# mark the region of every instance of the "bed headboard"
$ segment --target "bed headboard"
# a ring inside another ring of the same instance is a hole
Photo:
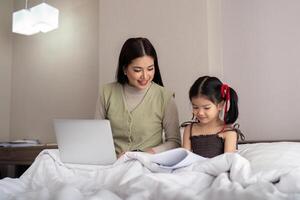
[[[300,142],[300,140],[294,140],[288,139],[284,140],[286,139],[283,139],[279,140],[252,140],[238,141],[238,144],[245,144],[260,143],[265,143],[280,142]]]

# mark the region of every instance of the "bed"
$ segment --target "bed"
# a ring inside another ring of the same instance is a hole
[[[183,166],[175,168],[165,167],[153,162],[146,154],[138,152],[127,153],[114,164],[110,166],[100,166],[65,164],[60,161],[58,149],[48,149],[41,152],[28,170],[18,179],[7,178],[0,180],[0,199],[6,200],[15,199],[36,199],[79,200],[88,199],[92,200],[109,199],[115,200],[126,199],[132,200],[151,199],[211,199],[231,199],[300,199],[300,142],[277,142],[267,143],[263,142],[250,144],[240,144],[238,153],[227,153],[211,159],[191,159],[190,162],[185,162]]]

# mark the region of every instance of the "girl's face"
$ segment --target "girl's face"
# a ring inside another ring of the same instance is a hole
[[[204,96],[199,96],[192,98],[192,101],[191,101],[193,109],[193,113],[194,115],[201,123],[206,124],[207,124],[214,121],[219,119],[219,114],[220,112],[223,108],[223,103],[215,104],[206,97]]]
[[[124,72],[127,77],[129,81],[129,85],[133,86],[141,90],[142,90],[148,87],[151,83],[154,77],[155,70],[154,65],[154,60],[152,57],[148,56],[142,56],[144,57],[139,57],[131,61],[131,62],[124,70]]]

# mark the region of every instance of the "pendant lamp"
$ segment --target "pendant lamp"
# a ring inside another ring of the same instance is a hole
[[[58,28],[58,26],[59,10],[45,3],[44,2],[29,9],[27,9],[27,0],[26,0],[26,4],[25,9],[20,10],[13,13],[13,23],[12,28],[14,33],[17,33],[27,35],[31,35],[40,32],[47,33],[45,32],[51,31]]]

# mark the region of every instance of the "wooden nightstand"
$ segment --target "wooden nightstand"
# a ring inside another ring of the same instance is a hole
[[[44,149],[52,149],[57,148],[57,145],[52,145],[43,144],[39,145],[26,147],[0,147],[0,178],[9,177],[16,178],[14,177],[19,177],[32,163],[38,154]]]

